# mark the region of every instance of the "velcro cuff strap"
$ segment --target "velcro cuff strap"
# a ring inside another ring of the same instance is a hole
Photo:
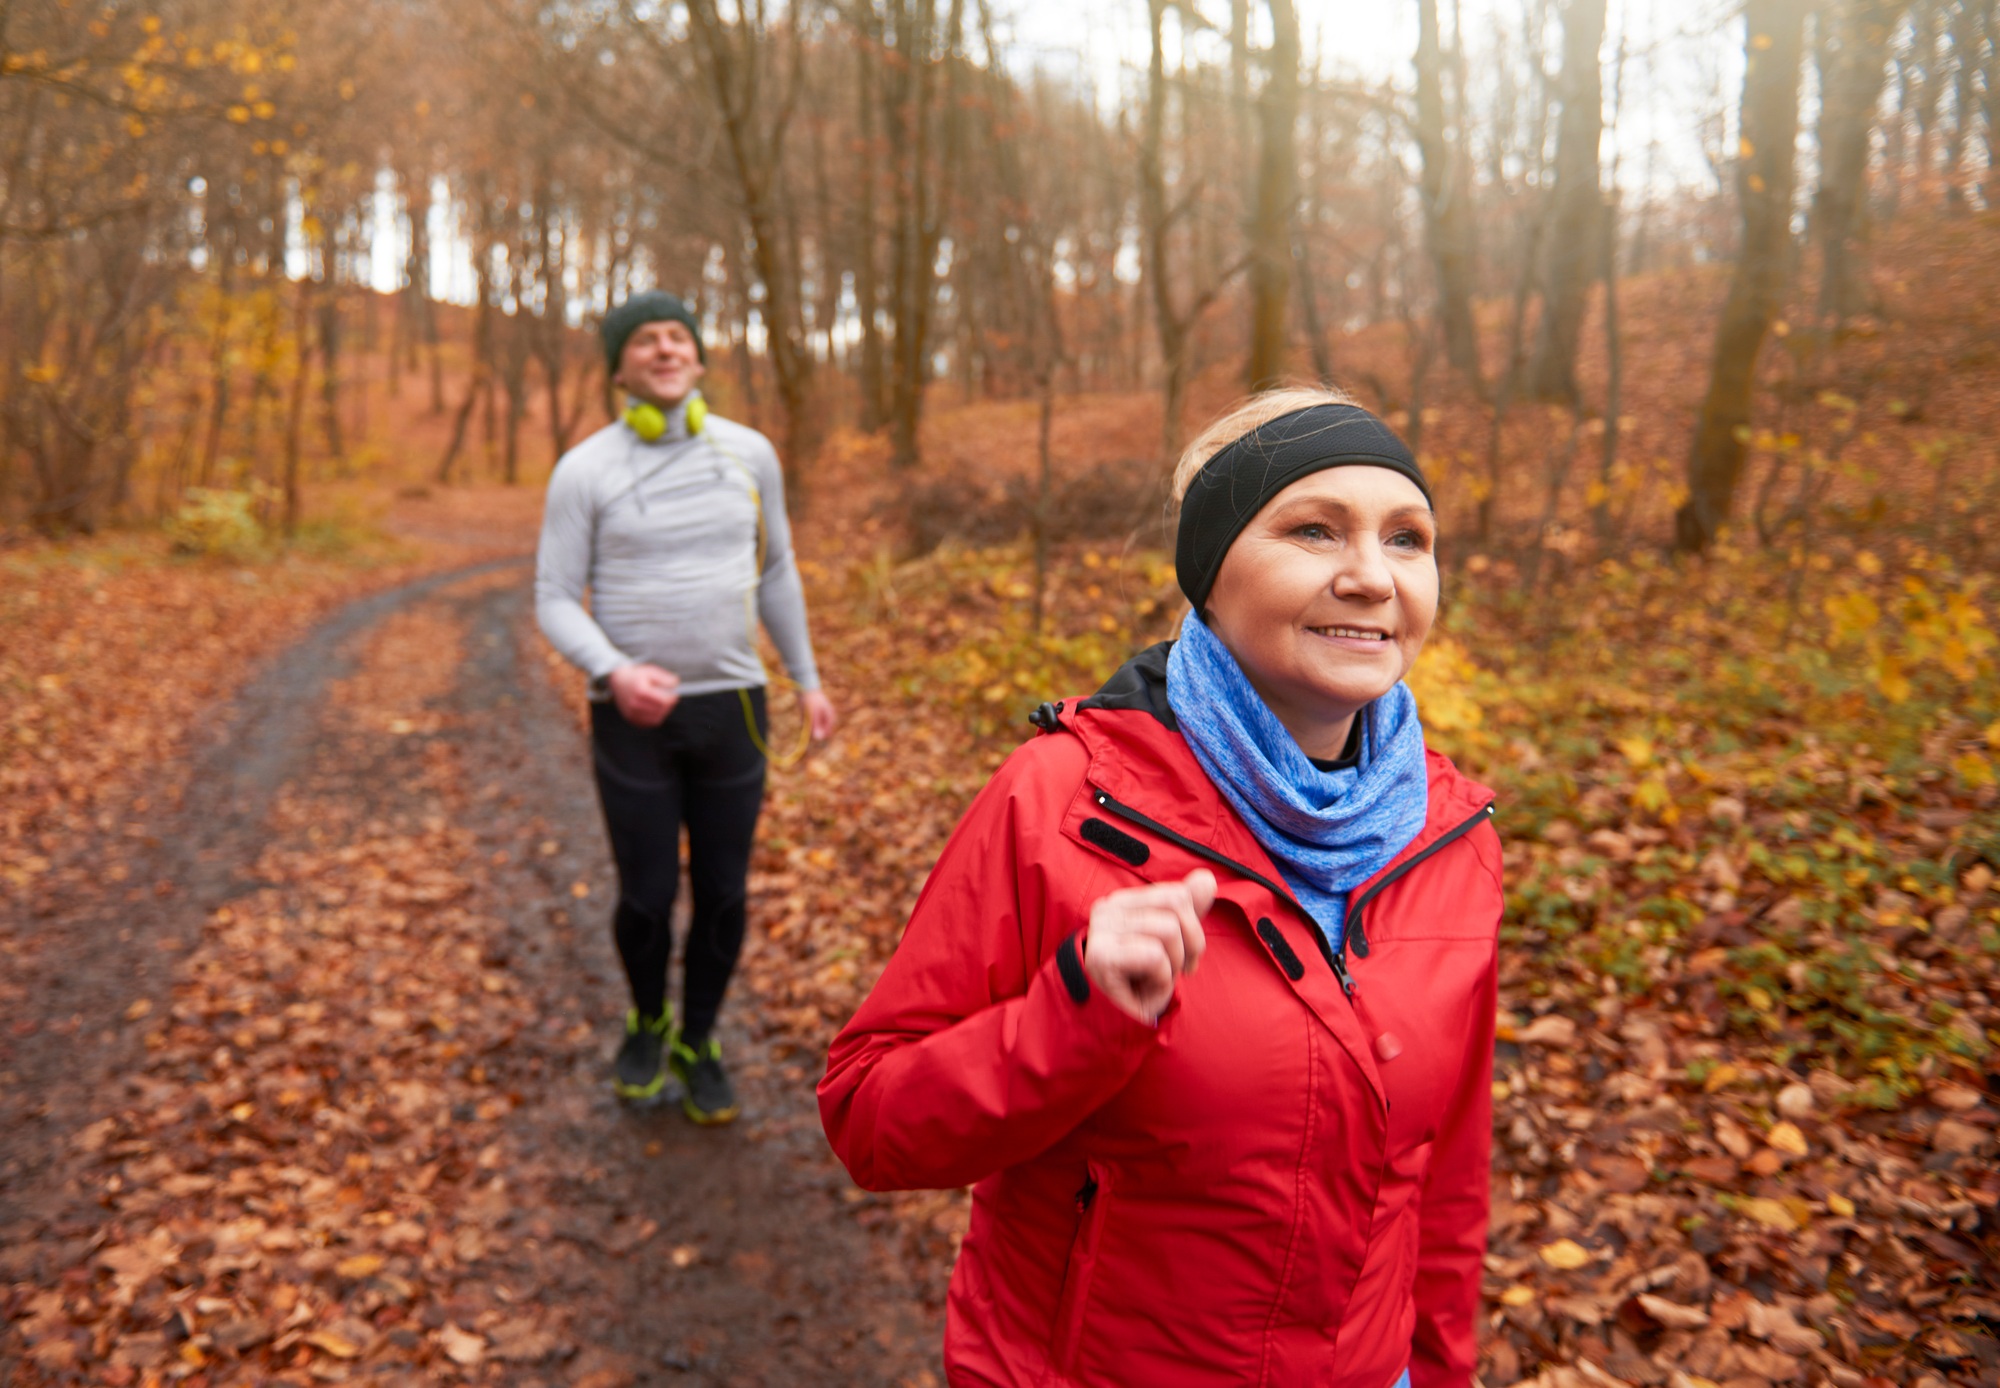
[[[1089,981],[1083,966],[1077,944],[1077,934],[1072,934],[1064,939],[1057,948],[1055,957],[1058,971],[1066,990],[1073,1001],[1080,1006],[1088,1002],[1090,995]]]

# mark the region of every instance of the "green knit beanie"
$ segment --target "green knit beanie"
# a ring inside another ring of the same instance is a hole
[[[706,359],[698,321],[686,304],[676,296],[659,290],[648,290],[633,295],[611,309],[601,323],[600,330],[610,372],[617,372],[624,347],[633,333],[646,324],[654,322],[673,321],[683,324],[694,337],[699,360],[705,365]]]

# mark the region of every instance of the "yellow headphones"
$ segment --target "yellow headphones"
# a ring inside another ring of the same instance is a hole
[[[668,414],[653,403],[639,401],[629,405],[621,417],[642,441],[652,444],[664,436],[668,426]],[[690,437],[702,431],[708,411],[705,401],[697,394],[688,398],[685,415],[687,427]]]

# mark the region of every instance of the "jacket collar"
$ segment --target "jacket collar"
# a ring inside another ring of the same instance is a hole
[[[1091,755],[1090,776],[1094,785],[1190,837],[1207,842],[1270,877],[1279,876],[1261,846],[1216,789],[1181,736],[1167,696],[1167,661],[1172,642],[1164,641],[1142,650],[1118,669],[1094,695],[1077,703],[1065,723],[1083,740]],[[1428,811],[1424,827],[1412,842],[1374,877],[1354,890],[1356,899],[1493,803],[1494,792],[1460,773],[1447,757],[1427,748]]]
[[[1198,856],[1226,868],[1218,882],[1218,897],[1233,901],[1264,937],[1263,911],[1274,910],[1294,916],[1292,930],[1319,947],[1328,967],[1284,967],[1292,989],[1348,1052],[1380,1102],[1386,1104],[1386,1089],[1375,1052],[1364,1032],[1345,959],[1327,946],[1322,932],[1287,889],[1266,851],[1209,779],[1175,725],[1166,697],[1166,642],[1138,654],[1110,678],[1098,694],[1077,703],[1065,719],[1059,705],[1044,705],[1034,720],[1048,733],[1063,727],[1081,739],[1089,755],[1088,785],[1098,804],[1109,810],[1102,795],[1198,851]],[[1494,798],[1488,789],[1462,776],[1447,758],[1426,749],[1429,801],[1425,827],[1399,855],[1349,897],[1357,908],[1371,893],[1483,819]],[[1350,909],[1350,937],[1358,954],[1367,952],[1359,911]]]

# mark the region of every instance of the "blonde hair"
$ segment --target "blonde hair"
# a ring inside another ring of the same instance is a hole
[[[1309,408],[1324,405],[1352,405],[1357,403],[1348,393],[1332,386],[1286,385],[1243,398],[1206,427],[1187,445],[1173,471],[1171,494],[1176,505],[1182,501],[1198,472],[1228,445],[1275,419]]]

